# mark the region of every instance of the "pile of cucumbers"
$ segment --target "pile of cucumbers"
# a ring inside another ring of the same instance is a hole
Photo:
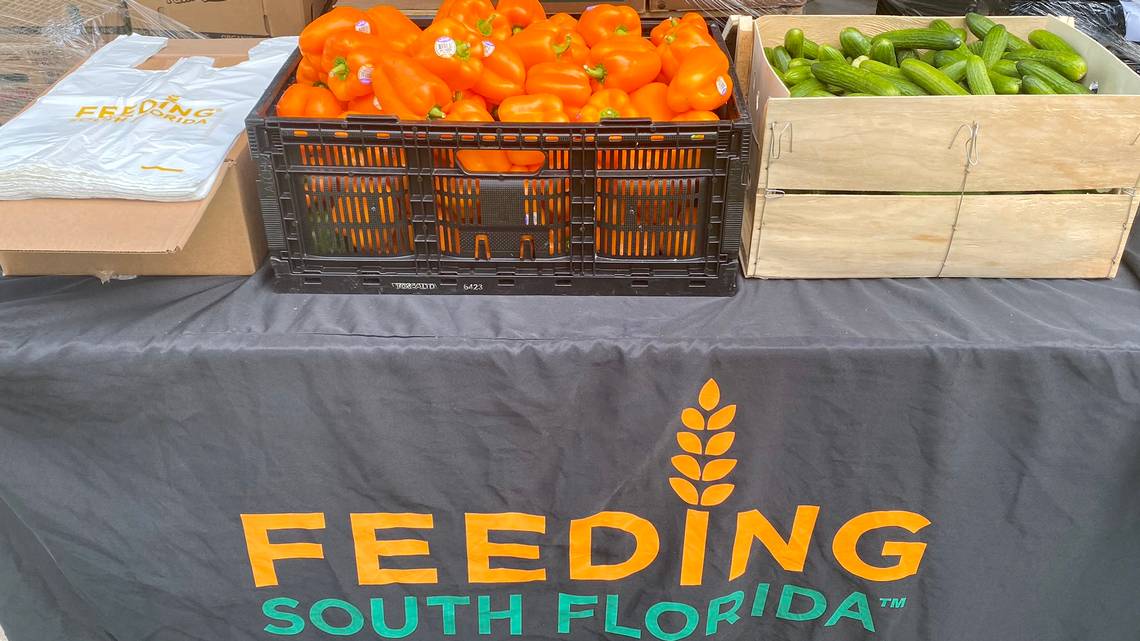
[[[788,30],[783,46],[765,49],[766,57],[793,97],[965,95],[1050,94],[1090,94],[1090,89],[1081,83],[1088,71],[1086,61],[1062,38],[1046,30],[1036,30],[1030,33],[1028,42],[1008,32],[1006,28],[979,14],[971,13],[965,17],[966,26],[978,40],[969,43],[966,29],[956,29],[942,19],[932,21],[928,28],[899,29],[869,36],[854,28],[843,29],[839,36],[839,48],[811,41],[800,28]]]

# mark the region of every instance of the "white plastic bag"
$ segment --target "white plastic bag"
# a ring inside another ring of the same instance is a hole
[[[296,37],[265,40],[252,49],[248,60],[233,66],[216,68],[209,57],[184,57],[167,70],[145,71],[134,68],[166,46],[166,38],[132,35],[120,37],[93,54],[89,60],[40,98],[28,110],[0,128],[0,199],[57,198],[119,198],[162,201],[198,200],[207,196],[228,150],[244,129],[244,120],[271,81],[296,48]]]

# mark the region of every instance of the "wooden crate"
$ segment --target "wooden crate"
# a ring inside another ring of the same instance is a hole
[[[836,45],[841,28],[852,25],[871,35],[890,29],[925,26],[932,18],[872,16],[763,16],[756,19],[747,92],[754,114],[757,166],[753,168],[743,230],[741,257],[746,276],[768,278],[962,277],[1109,278],[1115,276],[1140,198],[1140,77],[1096,42],[1057,18],[1003,17],[998,20],[1023,39],[1033,29],[1044,28],[1065,38],[1089,61],[1089,80],[1098,81],[1102,95],[820,98],[792,99],[763,55],[763,45],[780,45],[787,30],[798,26],[814,41]],[[962,18],[945,18],[955,26],[963,26]]]

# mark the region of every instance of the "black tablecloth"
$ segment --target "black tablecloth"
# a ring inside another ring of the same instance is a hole
[[[106,284],[75,278],[0,279],[0,622],[12,641],[377,638],[375,619],[414,640],[456,638],[590,639],[596,638],[1133,640],[1140,624],[1140,261],[1136,242],[1112,281],[901,280],[857,281],[745,281],[736,298],[682,299],[274,295],[264,272],[252,278],[147,278]],[[376,540],[405,539],[403,546],[369,546]],[[483,539],[522,546],[490,548]],[[309,548],[274,547],[307,540]]]

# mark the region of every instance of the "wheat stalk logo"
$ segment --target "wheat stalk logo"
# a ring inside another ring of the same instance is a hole
[[[677,433],[678,446],[686,453],[671,457],[672,466],[682,475],[669,478],[670,485],[679,498],[691,506],[713,507],[722,504],[735,490],[735,484],[720,481],[724,480],[736,466],[738,460],[724,457],[732,447],[736,434],[731,431],[722,431],[731,425],[736,413],[736,404],[720,406],[720,390],[716,381],[710,378],[700,390],[698,401],[700,408],[688,407],[681,412],[681,421],[685,428]],[[706,439],[702,438],[701,432],[712,435]]]

